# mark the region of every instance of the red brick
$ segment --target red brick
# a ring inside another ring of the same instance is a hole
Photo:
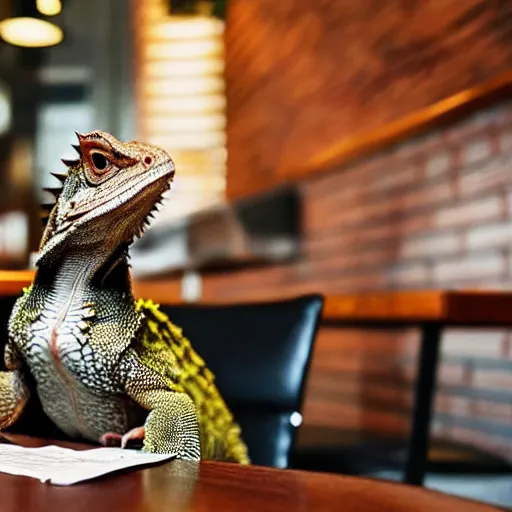
[[[493,358],[498,358],[502,357],[502,348],[506,336],[506,332],[497,330],[459,329],[449,329],[444,332],[441,346],[442,354],[446,356],[472,357]]]
[[[406,263],[404,264],[395,266],[395,267],[387,271],[387,281],[389,285],[393,287],[403,287],[420,286],[430,282],[431,278],[430,267],[423,263]]]
[[[398,408],[403,409],[410,409],[413,404],[413,395],[412,390],[407,390],[393,386],[389,386],[378,384],[374,382],[363,382],[359,394],[359,398],[365,403],[372,403],[377,404],[381,407],[386,407],[390,409]]]
[[[440,366],[438,370],[437,383],[439,387],[450,385],[465,385],[470,383],[470,375],[465,365],[454,363],[443,363]],[[407,381],[413,383],[415,379],[417,369],[415,365],[400,365],[400,371]]]
[[[311,258],[324,258],[331,254],[339,255],[343,258],[345,254],[356,254],[360,249],[379,242],[383,243],[389,240],[397,238],[397,231],[394,226],[387,224],[375,225],[363,226],[358,229],[347,229],[343,231],[319,232],[317,231],[306,234],[307,237],[304,243],[304,252]]]
[[[374,176],[372,182],[368,184],[370,190],[374,193],[380,194],[398,188],[413,184],[415,183],[418,177],[418,167],[408,164],[404,164],[405,168],[401,168],[398,163],[394,163],[394,167],[386,170],[379,175]]]
[[[512,243],[512,223],[509,222],[505,223],[498,223],[481,226],[468,230],[466,237],[466,245],[469,250],[507,246]]]
[[[471,172],[466,172],[460,175],[457,186],[457,190],[461,198],[467,198],[494,191],[501,188],[512,185],[512,178],[510,170],[512,166],[512,154],[498,156],[485,162],[476,170],[472,169]]]
[[[339,226],[349,227],[381,222],[386,220],[394,225],[412,215],[416,209],[437,205],[453,198],[453,186],[449,183],[437,183],[424,188],[415,188],[400,194],[388,197],[384,195],[375,199],[365,194],[355,204],[349,205],[339,201],[332,210],[323,209],[321,216],[318,211],[314,218],[305,217],[305,227],[307,231]],[[340,209],[340,204],[343,204],[343,209]],[[420,213],[425,216],[425,211]]]
[[[336,402],[329,400],[320,400],[319,397],[315,399],[306,394],[304,409],[304,425],[310,425],[349,429],[358,431],[375,432],[384,435],[400,435],[404,436],[408,434],[410,426],[410,419],[404,415],[400,415],[394,410],[374,410],[366,408],[362,408],[360,402],[348,403]]]
[[[400,249],[400,257],[406,259],[430,256],[437,256],[447,254],[452,254],[458,252],[462,247],[460,234],[453,232],[434,234],[406,238],[402,243]]]
[[[499,134],[498,138],[499,146],[500,151],[504,152],[508,152],[512,151],[512,126],[505,126]]]
[[[451,396],[445,393],[438,393],[436,394],[434,407],[436,413],[440,413],[449,414],[457,416],[470,416],[472,403],[469,399],[465,397]]]
[[[472,386],[475,387],[489,389],[501,389],[508,390],[512,389],[512,372],[510,371],[487,370],[479,369],[475,369],[472,373]]]
[[[436,262],[433,267],[433,280],[441,286],[445,286],[456,281],[464,281],[497,277],[504,277],[507,270],[507,265],[504,255],[500,253],[492,253],[488,254],[476,255]]]
[[[305,231],[312,231],[323,230],[338,226],[348,227],[354,225],[366,224],[387,219],[393,222],[409,216],[417,209],[423,209],[429,206],[440,205],[454,198],[455,190],[453,182],[436,182],[420,187],[414,187],[411,180],[411,188],[407,189],[400,193],[394,192],[389,196],[371,190],[371,181],[360,185],[357,189],[352,186],[328,197],[305,203],[303,215]],[[408,175],[408,171],[404,171],[404,175]]]
[[[396,158],[403,159],[417,159],[428,153],[437,151],[444,142],[441,136],[442,132],[436,131],[418,136],[398,144],[393,148],[392,153]]]
[[[309,179],[301,184],[301,188],[308,201],[321,201],[330,200],[332,196],[347,195],[352,195],[352,190],[359,190],[367,188],[369,180],[376,176],[383,173],[392,166],[387,162],[391,160],[389,156],[380,153],[367,158],[355,162],[347,166],[330,171]]]
[[[503,346],[504,352],[503,356],[508,359],[512,359],[512,333],[508,333],[508,336]]]
[[[491,420],[495,419],[512,421],[512,404],[495,402],[474,399],[470,401],[472,414],[483,418],[487,418]]]
[[[474,224],[497,219],[503,216],[504,212],[503,202],[500,196],[495,195],[480,199],[444,208],[438,211],[436,215],[437,225],[441,227],[448,227]]]
[[[454,187],[452,183],[443,181],[443,182],[433,184],[429,186],[414,189],[393,199],[397,204],[401,211],[405,212],[408,214],[413,212],[417,209],[436,206],[444,203],[455,198]]]
[[[337,272],[345,274],[364,271],[367,272],[369,268],[383,268],[390,262],[396,261],[396,251],[384,249],[373,251],[369,250],[365,251],[355,250],[351,252],[343,252],[337,257],[335,253],[326,258],[321,255],[312,255],[310,263],[310,268],[311,274],[324,274]]]
[[[436,178],[441,175],[446,174],[453,166],[453,153],[448,149],[441,149],[436,153],[429,155],[425,164],[425,175],[427,179],[431,179]]]
[[[459,161],[460,165],[473,165],[491,156],[492,152],[492,142],[490,136],[481,136],[476,138],[471,139],[464,144],[459,155]]]
[[[358,355],[370,355],[382,364],[382,358],[387,358],[389,362],[392,358],[413,357],[417,354],[419,337],[415,329],[406,330],[402,332],[388,331],[378,331],[362,329],[333,327],[321,327],[316,343],[316,355],[324,354],[326,358],[321,360],[330,365],[343,364],[339,361]]]

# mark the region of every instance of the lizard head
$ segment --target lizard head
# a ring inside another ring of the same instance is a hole
[[[51,205],[40,246],[37,264],[43,262],[52,252],[79,247],[86,249],[98,245],[113,252],[123,245],[128,246],[136,237],[141,236],[153,212],[161,201],[163,193],[168,190],[174,177],[175,167],[172,159],[165,151],[151,144],[134,141],[123,143],[111,135],[101,131],[95,131],[85,134],[77,133],[79,145],[74,146],[80,157],[76,160],[62,160],[70,168],[66,175],[53,174],[62,182],[62,189],[45,189],[56,196],[56,202]]]

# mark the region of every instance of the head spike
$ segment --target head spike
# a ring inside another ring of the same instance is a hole
[[[77,166],[80,162],[80,160],[78,159],[68,159],[62,158],[61,161],[68,167],[72,167]]]
[[[67,174],[63,174],[59,173],[50,172],[50,174],[60,181],[62,183],[64,183],[67,177]]]
[[[85,138],[85,134],[79,133],[81,132],[74,131],[75,134],[78,140],[81,141]]]
[[[80,157],[82,156],[81,151],[81,149],[79,145],[72,144],[71,146],[75,149],[80,156]]]

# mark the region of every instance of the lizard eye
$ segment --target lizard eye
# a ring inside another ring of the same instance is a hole
[[[92,152],[91,155],[91,159],[92,163],[97,171],[102,171],[106,170],[109,165],[109,161],[108,160],[102,153],[98,152]]]

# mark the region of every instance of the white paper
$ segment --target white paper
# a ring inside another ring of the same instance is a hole
[[[105,447],[83,450],[76,450],[58,447],[53,445],[39,448],[28,448],[15,445],[0,444],[0,472],[15,475],[31,477],[56,485],[71,485],[122,469],[151,464],[175,458],[174,454],[149,454],[137,450]]]

